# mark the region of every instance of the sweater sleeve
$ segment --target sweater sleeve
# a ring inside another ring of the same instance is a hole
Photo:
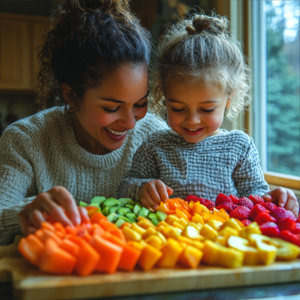
[[[266,181],[265,181],[263,173],[261,168],[260,163],[258,152],[254,144],[252,139],[250,139],[250,144],[246,150],[244,155],[242,159],[238,164],[236,168],[233,173],[232,177],[235,183],[236,187],[238,191],[238,197],[247,197],[251,195],[258,195],[262,196],[269,191],[269,187]]]
[[[30,141],[29,137],[16,126],[6,129],[0,140],[0,245],[6,244],[12,241],[14,235],[21,233],[21,230],[17,218],[18,213],[26,204],[31,202],[35,197],[25,197],[28,195],[28,191],[33,190],[34,184],[34,172],[28,156],[25,150],[24,150]]]
[[[130,197],[135,201],[139,201],[139,193],[140,189],[143,185],[149,181],[156,179],[158,175],[158,171],[154,152],[150,145],[145,141],[138,149],[133,158],[132,162],[131,167],[124,177],[120,182],[117,189],[117,195],[119,198],[124,197]]]

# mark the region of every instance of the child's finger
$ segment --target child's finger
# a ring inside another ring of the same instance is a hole
[[[156,183],[156,189],[159,194],[160,198],[159,200],[164,202],[165,201],[169,198],[168,191],[167,193],[167,188],[165,184],[159,180],[157,180]]]
[[[286,203],[287,203],[288,197],[286,190],[282,188],[277,188],[279,189],[276,189],[278,197],[277,200],[278,198],[278,204],[276,204],[280,207],[285,207]]]
[[[150,209],[150,207],[147,202],[143,197],[141,200],[140,198],[140,200],[142,204],[142,205],[148,209]]]
[[[153,190],[153,186],[151,185],[147,185],[147,187],[144,192],[143,195],[143,197],[146,201],[149,206],[154,209],[159,205],[159,201],[158,204],[157,203],[153,198],[153,193],[150,192]]]
[[[166,186],[167,191],[168,195],[169,196],[173,194],[173,191],[170,187]]]
[[[156,183],[157,182],[150,182],[147,186],[147,190],[150,196],[150,199],[158,206],[160,204],[161,200],[161,198],[157,190]]]
[[[299,210],[299,205],[296,197],[293,191],[288,189],[286,189],[287,196],[288,198],[287,202],[285,206],[285,209],[292,211],[295,215],[296,216],[298,216]]]
[[[268,193],[266,193],[263,197],[263,198],[265,201],[266,202],[273,202],[272,196]]]

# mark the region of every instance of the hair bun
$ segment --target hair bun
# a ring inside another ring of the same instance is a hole
[[[64,3],[65,8],[70,11],[74,11],[74,10],[78,11],[87,12],[85,11],[93,12],[98,9],[101,10],[108,10],[116,8],[124,8],[128,9],[128,0],[65,0]]]
[[[192,21],[192,25],[186,27],[186,31],[190,34],[200,34],[204,32],[209,34],[218,35],[224,33],[228,30],[228,20],[224,17],[219,17],[215,16],[211,17],[203,15],[194,15],[194,17]]]

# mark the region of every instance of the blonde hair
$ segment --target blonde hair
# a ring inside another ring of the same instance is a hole
[[[230,118],[235,118],[249,104],[250,100],[249,92],[250,88],[250,71],[244,59],[242,52],[240,43],[231,35],[229,28],[229,22],[227,18],[215,15],[211,16],[207,16],[203,14],[195,14],[192,18],[180,21],[169,29],[162,37],[159,44],[157,61],[152,68],[151,76],[152,94],[150,98],[150,108],[160,115],[164,106],[164,86],[171,80],[179,79],[194,83],[201,83],[207,86],[217,84],[221,86],[224,92],[230,99],[230,104],[225,113],[226,117]]]

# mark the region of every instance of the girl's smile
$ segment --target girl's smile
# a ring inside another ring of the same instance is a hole
[[[224,94],[221,88],[217,85],[213,85],[210,87],[205,87],[200,84],[191,84],[186,82],[182,83],[174,82],[171,84],[166,84],[165,93],[166,105],[169,125],[173,130],[184,138],[188,143],[197,143],[209,136],[218,134],[218,129],[222,124],[224,116],[225,108],[229,106],[230,102],[229,98]]]

